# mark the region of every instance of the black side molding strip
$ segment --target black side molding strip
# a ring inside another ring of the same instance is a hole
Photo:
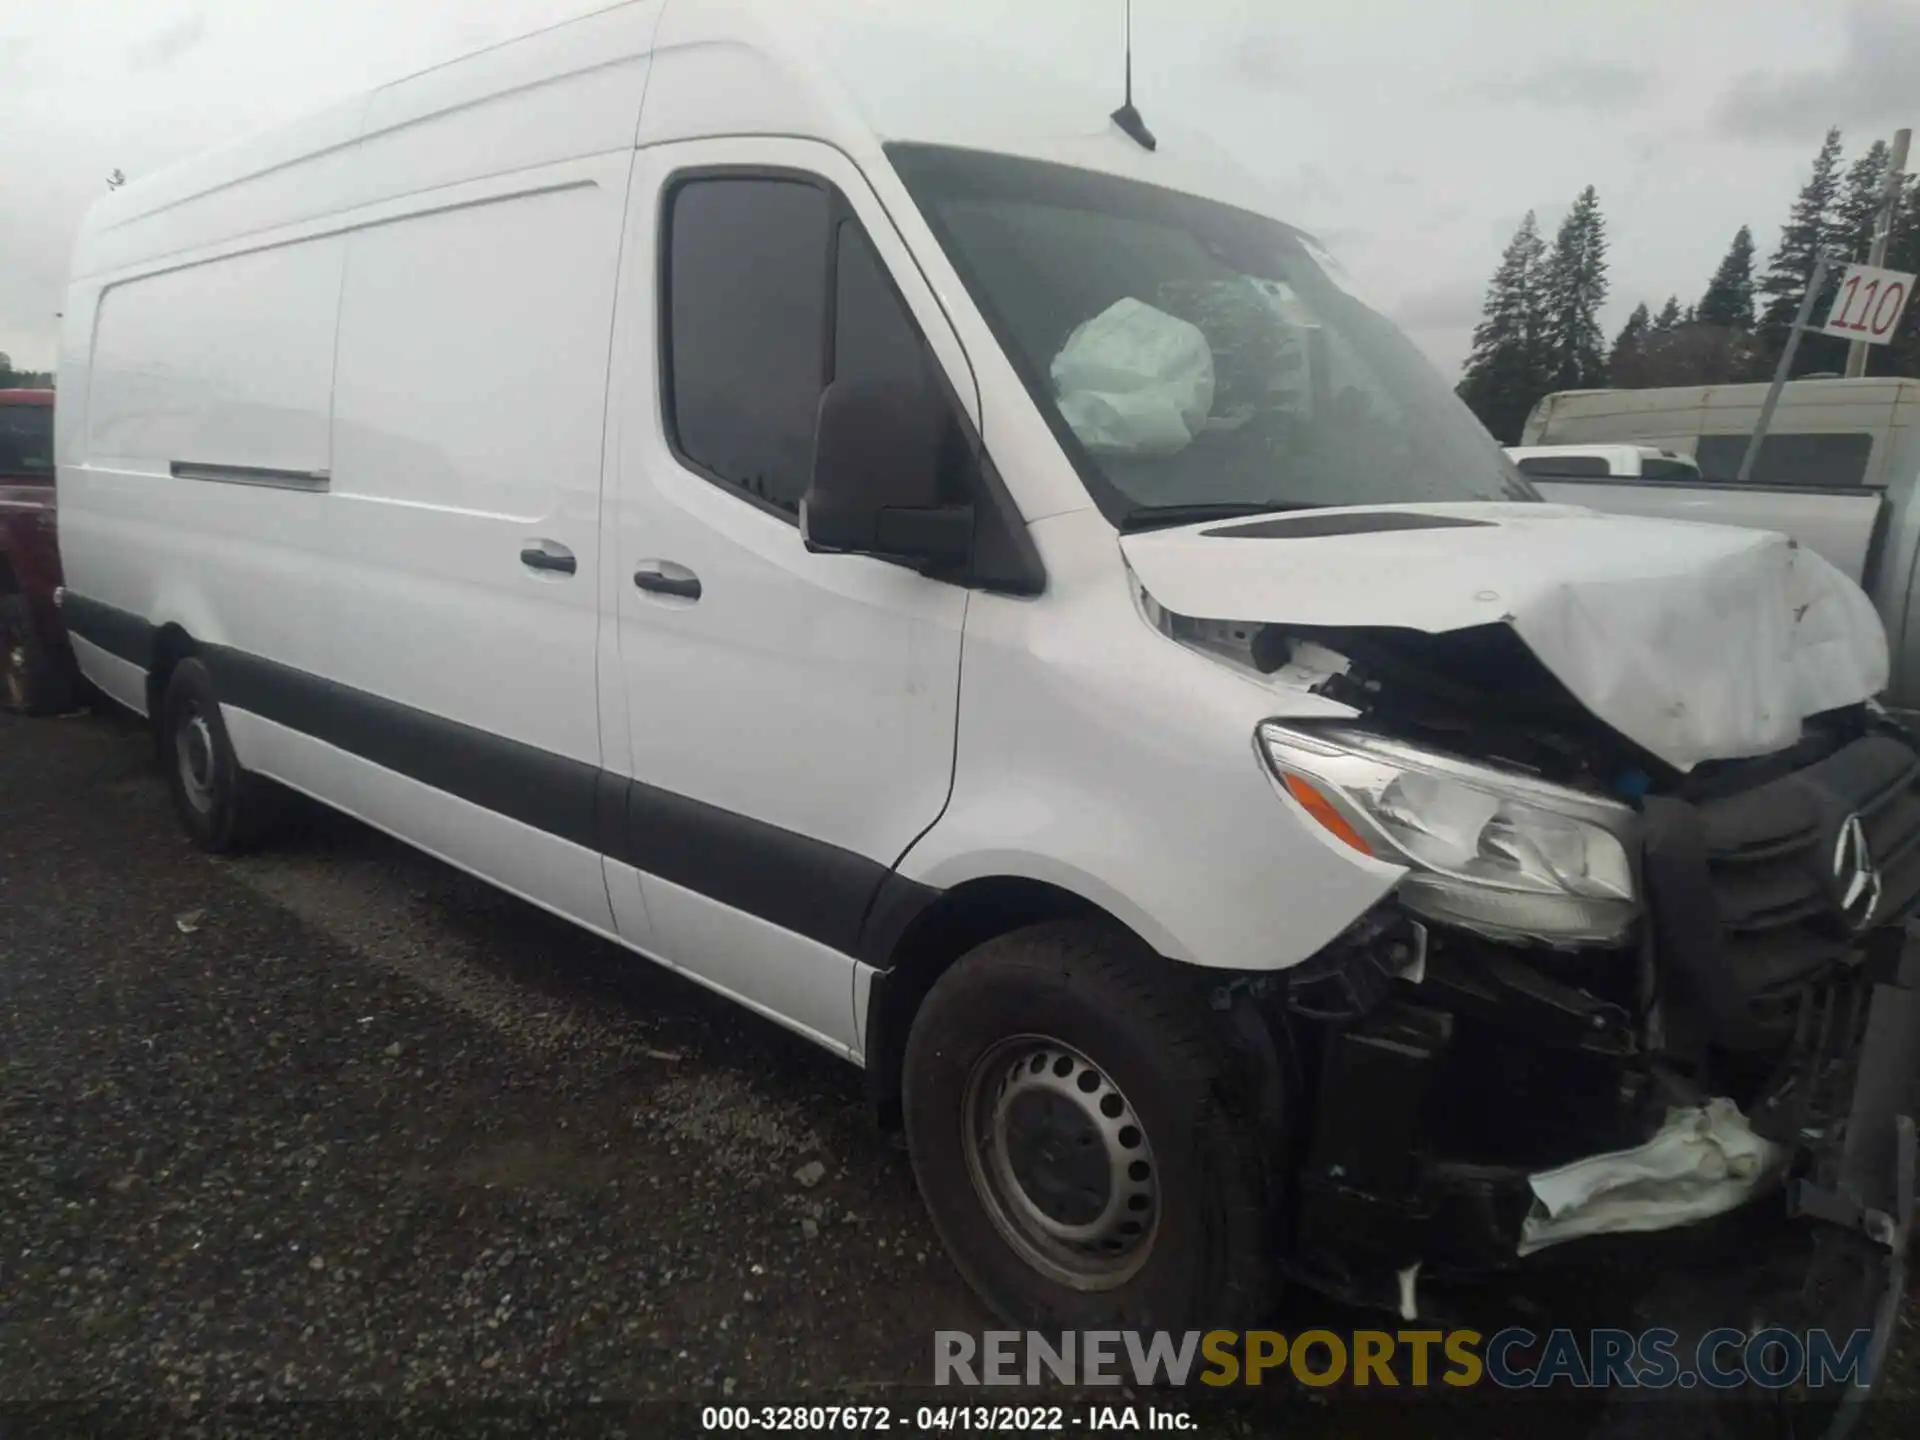
[[[598,766],[574,760],[234,649],[203,645],[200,649],[222,701],[315,738],[375,764],[562,839],[599,851],[596,794],[601,772]]]
[[[146,670],[151,670],[153,646],[153,627],[142,617],[67,590],[60,600],[60,614],[68,631],[120,659]]]
[[[855,852],[638,781],[628,781],[623,829],[609,837],[605,853],[633,867],[846,953],[858,956],[863,922],[890,868]]]
[[[330,472],[323,470],[298,470],[218,464],[177,460],[170,463],[170,472],[174,478],[219,483],[312,492],[326,492],[330,487]]]
[[[884,969],[907,923],[940,893],[905,879],[880,862],[807,836],[230,647],[199,646],[222,701],[348,752],[381,767],[626,864]],[[154,630],[144,618],[69,592],[61,608],[70,630],[129,662],[151,670]]]
[[[397,773],[633,867],[851,955],[859,955],[863,921],[890,869],[879,862],[782,828],[248,654],[222,647],[201,647],[223,701],[311,736]]]

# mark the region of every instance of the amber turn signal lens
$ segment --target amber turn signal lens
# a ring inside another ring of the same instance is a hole
[[[1363,854],[1372,855],[1370,847],[1328,798],[1306,780],[1297,775],[1289,773],[1282,776],[1284,785],[1291,796],[1319,823],[1337,838]]]

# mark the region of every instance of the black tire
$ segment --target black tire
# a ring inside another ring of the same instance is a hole
[[[19,594],[0,596],[0,705],[14,712],[32,716],[60,715],[77,708],[77,674],[70,654],[47,644],[35,628],[25,596]]]
[[[908,1144],[921,1195],[957,1268],[993,1311],[1013,1325],[1046,1330],[1099,1328],[1188,1330],[1243,1327],[1268,1313],[1277,1287],[1275,1260],[1283,1135],[1261,1088],[1270,1081],[1209,1008],[1196,982],[1127,934],[1081,922],[1048,922],[989,941],[962,958],[936,982],[914,1020],[904,1060],[903,1107]],[[1007,1097],[1045,1084],[1048,1072],[1061,1077],[1060,1098],[1044,1095],[1028,1107],[1028,1137],[1044,1112],[1067,1116],[1067,1130],[1053,1132],[1053,1155],[1110,1157],[1091,1161],[1107,1183],[1064,1193],[1080,1182],[1060,1180],[1075,1162],[1038,1161],[1027,1169],[1061,1220],[1138,1180],[1155,1181],[1145,1242],[1103,1232],[1092,1245],[1145,1245],[1111,1261],[1070,1244],[1065,1263],[1032,1243],[1032,1222],[1008,1221],[1020,1206],[995,1199],[994,1156],[1023,1150],[1010,1121],[1002,1144],[977,1144],[968,1137],[988,1112],[1014,1114]],[[1063,1069],[1021,1037],[1038,1037],[1075,1052],[1095,1074]],[[1101,1111],[1128,1124],[1090,1142],[1074,1126],[1100,1125],[1091,1110],[1107,1106],[1110,1086],[1121,1108]],[[1118,1150],[1135,1116],[1151,1161],[1144,1173]],[[1111,1264],[1091,1285],[1074,1267]],[[1089,1094],[1089,1114],[1076,1113],[1075,1089]],[[1041,1268],[1063,1262],[1069,1279]]]
[[[231,853],[249,849],[263,841],[278,826],[284,810],[284,793],[265,778],[244,770],[238,762],[221,714],[210,675],[202,662],[190,656],[176,664],[169,680],[157,730],[159,749],[176,812],[193,843],[211,853]]]

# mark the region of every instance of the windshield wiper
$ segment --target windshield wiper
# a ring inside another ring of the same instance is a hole
[[[1296,511],[1321,507],[1296,503],[1209,502],[1154,506],[1137,505],[1120,516],[1119,527],[1123,534],[1197,523],[1215,519],[1229,519]]]

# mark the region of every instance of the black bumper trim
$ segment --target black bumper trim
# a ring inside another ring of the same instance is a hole
[[[1920,921],[1908,920],[1895,973],[1874,985],[1839,1154],[1824,1156],[1813,1177],[1797,1183],[1790,1199],[1794,1213],[1858,1228],[1876,1242],[1903,1256],[1911,1235],[1916,1193],[1916,1116],[1920,1116]]]

